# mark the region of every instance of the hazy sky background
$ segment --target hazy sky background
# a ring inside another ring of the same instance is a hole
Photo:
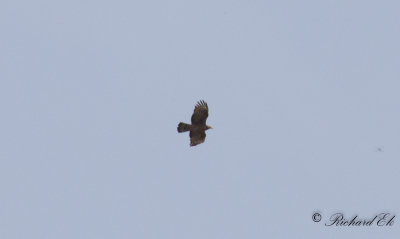
[[[396,1],[178,1],[53,1],[1,0],[0,8],[0,238],[69,238],[208,239],[235,238],[397,238],[400,233],[400,146],[400,43],[400,3]],[[201,99],[207,100],[210,110],[208,122],[214,129],[207,131],[206,143],[190,148],[188,134],[177,134],[176,127],[180,121],[189,122],[195,103]],[[330,215],[337,212],[368,219],[381,212],[396,214],[393,227],[325,227],[324,223]],[[321,212],[322,221],[316,224],[310,218],[315,211]]]

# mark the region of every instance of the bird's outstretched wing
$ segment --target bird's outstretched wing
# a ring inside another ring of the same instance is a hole
[[[190,135],[189,133],[190,139],[190,146],[194,146],[200,144],[204,142],[206,137],[206,134],[204,130],[200,131],[190,131]]]
[[[208,115],[208,107],[207,103],[203,100],[200,100],[196,105],[194,111],[194,112],[191,118],[191,121],[193,125],[205,125]]]

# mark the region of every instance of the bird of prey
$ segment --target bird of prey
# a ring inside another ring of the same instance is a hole
[[[206,137],[206,135],[205,131],[212,128],[212,127],[206,125],[206,121],[208,116],[208,107],[207,103],[203,100],[199,100],[195,106],[193,114],[191,118],[191,123],[193,124],[189,124],[181,122],[178,124],[177,131],[180,133],[188,131],[190,131],[189,135],[190,137],[190,146],[195,146],[204,142]]]

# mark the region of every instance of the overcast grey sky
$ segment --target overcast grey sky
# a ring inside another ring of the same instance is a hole
[[[1,0],[0,8],[0,238],[68,238],[209,239],[238,238],[394,238],[400,235],[400,194],[398,184],[400,180],[400,93],[400,3],[396,1],[252,1],[99,1]],[[189,122],[195,103],[201,99],[207,100],[210,110],[207,123],[214,128],[208,131],[205,143],[189,148],[189,134],[177,134],[176,127],[180,121]],[[367,219],[385,211],[396,216],[394,225],[389,227],[328,227],[323,224],[336,212]],[[317,211],[322,215],[321,223],[312,222],[312,214]]]

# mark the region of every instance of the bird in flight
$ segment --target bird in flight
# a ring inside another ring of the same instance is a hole
[[[178,124],[177,131],[180,133],[188,131],[190,131],[189,135],[190,137],[190,146],[195,146],[204,142],[206,137],[206,135],[205,131],[212,128],[212,127],[206,125],[206,121],[208,116],[208,107],[207,103],[203,100],[199,100],[195,106],[193,114],[191,118],[191,123],[193,124],[189,124],[181,122]]]

